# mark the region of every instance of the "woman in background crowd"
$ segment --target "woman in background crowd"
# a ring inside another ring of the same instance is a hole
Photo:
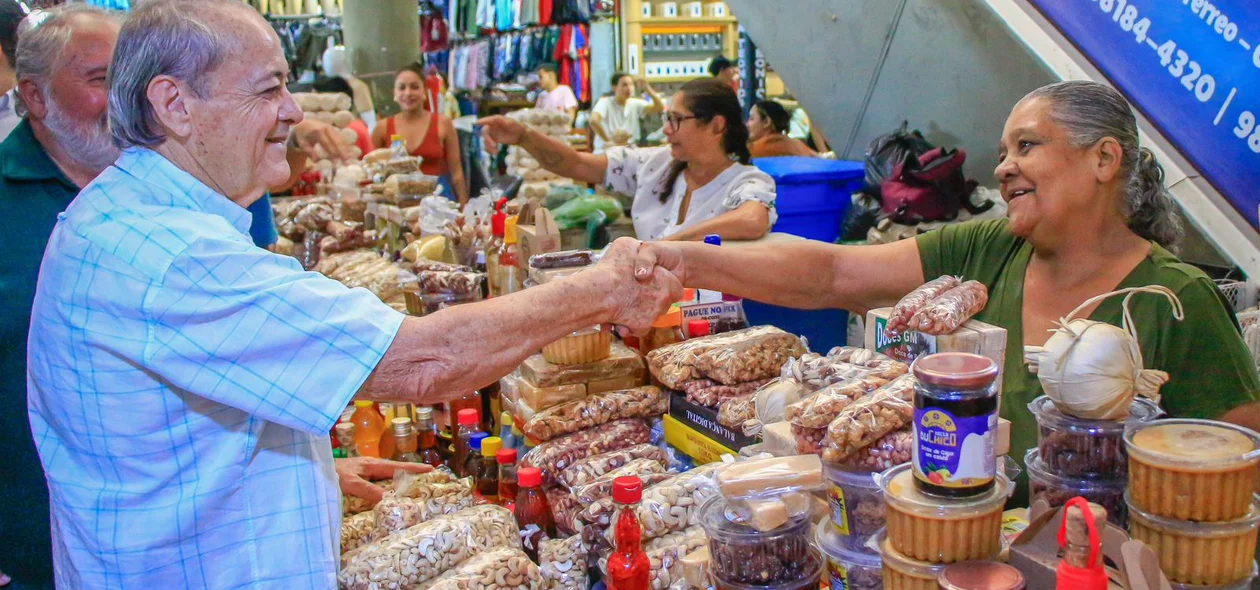
[[[751,110],[747,124],[750,136],[749,150],[753,158],[785,156],[817,156],[817,152],[810,148],[803,142],[787,135],[790,128],[791,116],[781,104],[772,100],[762,100],[757,102]]]
[[[458,136],[451,120],[430,109],[421,66],[413,64],[400,69],[395,77],[394,99],[401,109],[399,113],[380,122],[373,131],[372,140],[375,148],[385,148],[391,145],[393,136],[401,135],[408,154],[422,158],[421,171],[426,174],[438,177],[447,196],[458,200],[461,205],[467,203],[469,197],[461,160]]]
[[[565,143],[526,128],[522,123],[503,117],[490,117],[477,122],[484,127],[488,143],[519,145],[553,173],[587,183],[605,183],[614,191],[634,196],[631,212],[637,237],[642,240],[702,240],[707,234],[717,234],[728,240],[755,240],[765,235],[774,223],[775,184],[771,177],[749,164],[748,133],[737,97],[732,89],[716,79],[699,79],[686,83],[673,97],[663,119],[668,146],[650,148],[615,147],[604,154],[578,153]]]

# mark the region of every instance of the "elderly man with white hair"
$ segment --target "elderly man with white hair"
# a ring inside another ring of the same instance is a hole
[[[641,332],[682,293],[677,278],[662,269],[634,275],[635,241],[615,243],[598,265],[568,279],[420,318],[403,317],[362,289],[351,289],[300,268],[296,260],[268,253],[249,242],[246,206],[289,173],[284,151],[289,131],[303,116],[285,86],[287,67],[278,37],[255,11],[234,0],[155,0],[138,6],[122,28],[110,70],[109,111],[111,133],[124,154],[87,187],[60,218],[45,253],[32,315],[28,381],[32,429],[49,479],[57,585],[70,588],[333,588],[338,565],[339,497],[327,433],[352,398],[436,403],[492,382],[547,343],[589,325],[614,324]]]

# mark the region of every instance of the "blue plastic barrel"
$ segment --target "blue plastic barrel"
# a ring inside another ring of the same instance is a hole
[[[772,230],[830,243],[835,242],[840,236],[842,222],[852,202],[851,195],[862,186],[865,165],[861,162],[829,160],[807,157],[774,157],[755,159],[752,163],[775,179],[777,190],[776,209],[779,217]]]

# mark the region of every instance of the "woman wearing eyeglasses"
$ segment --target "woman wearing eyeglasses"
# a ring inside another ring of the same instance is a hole
[[[737,97],[730,87],[708,78],[688,82],[673,97],[663,117],[668,146],[648,148],[617,147],[601,155],[579,153],[561,141],[546,136],[516,121],[496,116],[478,121],[490,142],[521,146],[551,172],[586,183],[604,183],[615,191],[633,195],[632,217],[639,240],[698,240],[715,233],[727,240],[755,240],[767,234],[775,219],[775,183],[768,175],[749,164],[748,134]]]

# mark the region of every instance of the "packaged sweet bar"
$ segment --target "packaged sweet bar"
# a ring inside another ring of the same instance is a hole
[[[646,372],[643,360],[638,353],[618,342],[613,342],[609,357],[599,361],[580,365],[560,366],[549,363],[539,354],[532,355],[524,361],[520,367],[520,376],[528,383],[539,388],[548,388],[566,385],[585,384],[591,382],[630,377],[638,377],[640,384],[645,380]]]

